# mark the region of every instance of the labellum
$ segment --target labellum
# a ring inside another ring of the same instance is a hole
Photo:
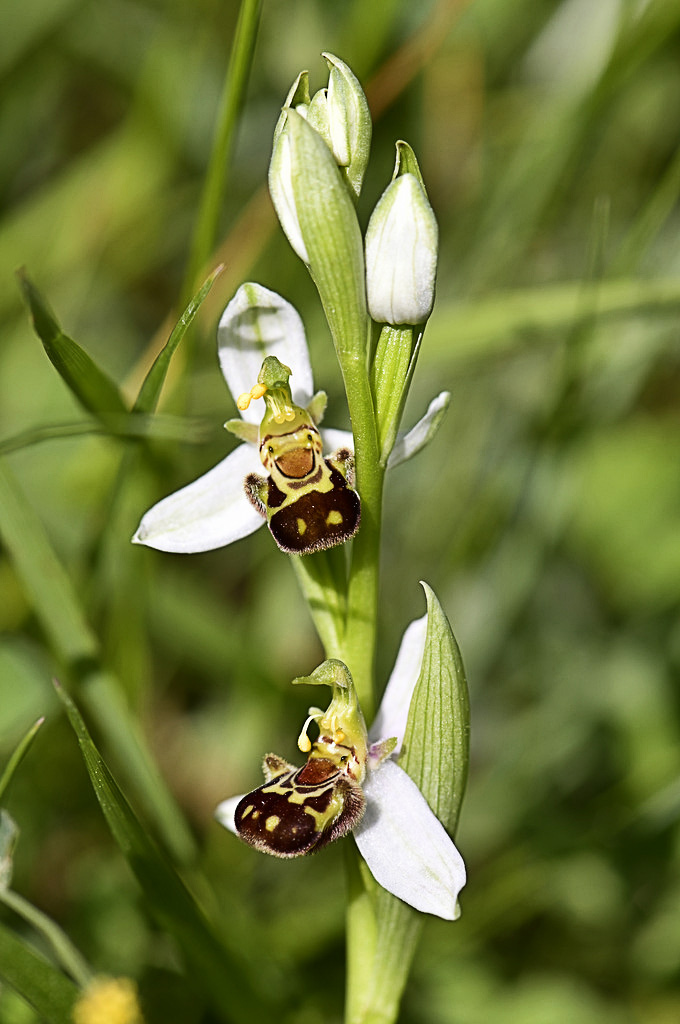
[[[246,492],[253,505],[266,518],[270,531],[279,547],[289,554],[305,554],[331,547],[351,539],[358,529],[360,521],[360,499],[353,487],[353,456],[347,449],[341,449],[329,458],[324,458],[322,439],[310,412],[293,403],[288,381],[291,371],[275,357],[266,357],[258,378],[258,384],[238,399],[239,408],[246,409],[251,400],[264,397],[267,407],[259,432],[259,456],[269,475],[266,480],[253,473],[245,479]]]
[[[267,782],[242,798],[235,811],[235,824],[239,837],[261,851],[285,858],[303,855],[319,849],[353,829],[363,814],[365,801],[360,785],[343,771],[332,759],[312,755],[303,767],[297,768],[276,755],[270,754],[264,760],[263,769]]]

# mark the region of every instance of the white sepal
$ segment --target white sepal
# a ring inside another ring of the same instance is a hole
[[[427,614],[421,618],[413,621],[404,632],[395,664],[389,679],[378,711],[369,732],[369,741],[374,742],[389,737],[397,737],[397,744],[394,753],[399,755],[404,735],[412,696],[420,673],[424,651],[427,626]]]
[[[249,390],[256,382],[265,356],[275,356],[292,370],[291,383],[293,401],[305,408],[313,395],[313,378],[303,323],[296,309],[278,294],[256,283],[249,282],[241,286],[222,314],[218,328],[218,352],[221,369],[234,400]],[[261,404],[253,403],[241,415],[248,423],[259,424],[262,418]]]
[[[133,542],[172,553],[195,553],[222,547],[252,533],[262,525],[265,521],[246,498],[243,481],[250,472],[261,472],[262,468],[257,449],[248,445],[240,445],[222,461],[198,479],[154,505],[144,516],[133,538]]]
[[[366,813],[353,832],[361,854],[376,880],[381,886],[420,911],[452,921],[459,916],[458,896],[466,880],[465,866],[460,853],[410,777],[392,761],[388,761],[375,771],[370,773],[364,787],[366,798]]]

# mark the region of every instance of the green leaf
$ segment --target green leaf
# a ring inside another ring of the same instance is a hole
[[[395,180],[398,176],[409,173],[413,174],[417,179],[426,195],[427,193],[425,185],[415,153],[410,145],[401,140],[396,143],[396,150],[395,167],[393,173],[392,180]]]
[[[594,317],[605,318],[645,315],[667,316],[680,310],[680,283],[673,278],[652,280],[617,279],[588,284],[569,282],[500,292],[467,303],[439,302],[429,322],[424,357],[430,365],[448,369],[473,360],[497,358],[531,344],[544,344]]]
[[[103,420],[111,413],[127,413],[127,407],[116,385],[81,347],[64,333],[47,303],[23,269],[16,274],[32,318],[34,329],[41,341],[48,357],[66,384],[83,407],[89,412]]]
[[[42,523],[4,461],[0,458],[0,535],[33,608],[57,656],[80,683],[83,694],[103,733],[143,799],[147,811],[158,825],[168,846],[182,861],[192,858],[194,847],[185,823],[163,781],[149,752],[137,720],[133,718],[123,698],[117,680],[101,669],[99,644],[86,619],[71,581],[54,551]]]
[[[147,835],[94,744],[75,704],[59,686],[58,692],[75,733],[96,795],[112,834],[135,875],[156,918],[176,939],[193,974],[210,995],[215,1006],[224,1013],[227,1020],[267,1019],[262,997],[248,986],[242,965],[237,964],[215,933],[175,869]]]
[[[79,994],[78,987],[9,930],[4,924],[0,924],[0,977],[20,994],[38,1013],[47,1024],[72,1024],[72,1011]]]
[[[98,435],[125,438],[149,438],[166,441],[180,441],[185,444],[205,443],[213,431],[213,424],[200,419],[175,416],[137,414],[133,416],[109,416],[105,424],[90,419],[58,424],[50,424],[25,430],[0,442],[0,456],[47,441],[80,436]]]
[[[427,630],[421,671],[412,697],[399,764],[416,783],[433,811],[451,834],[455,833],[466,783],[469,759],[469,702],[466,678],[460,651],[445,614],[431,588],[423,582],[428,607]]]
[[[150,413],[155,410],[170,364],[173,355],[216,279],[224,268],[221,263],[206,280],[191,300],[175,326],[168,340],[149,370],[141,387],[133,408],[133,413]]]
[[[5,461],[0,460],[0,535],[33,608],[59,657],[68,663],[91,659],[97,655],[97,641],[84,616],[75,595],[70,579],[53,551],[43,525],[32,506],[26,499]]]

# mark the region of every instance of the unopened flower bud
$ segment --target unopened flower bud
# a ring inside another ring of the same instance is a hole
[[[438,244],[438,230],[435,216],[422,185],[414,173],[403,173],[390,183],[372,213],[366,234],[366,264],[368,309],[373,320],[394,325],[423,323],[429,316],[433,306]]]
[[[327,112],[330,147],[336,161],[342,169],[351,190],[355,196],[359,195],[369,155],[372,126],[370,113],[365,95],[358,80],[345,63],[329,53],[323,53],[330,70],[327,94]]]

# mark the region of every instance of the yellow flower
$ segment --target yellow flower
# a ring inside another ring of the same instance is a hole
[[[94,979],[80,997],[73,1010],[74,1024],[144,1024],[137,999],[136,987],[133,981],[127,978],[112,978],[101,976]]]

